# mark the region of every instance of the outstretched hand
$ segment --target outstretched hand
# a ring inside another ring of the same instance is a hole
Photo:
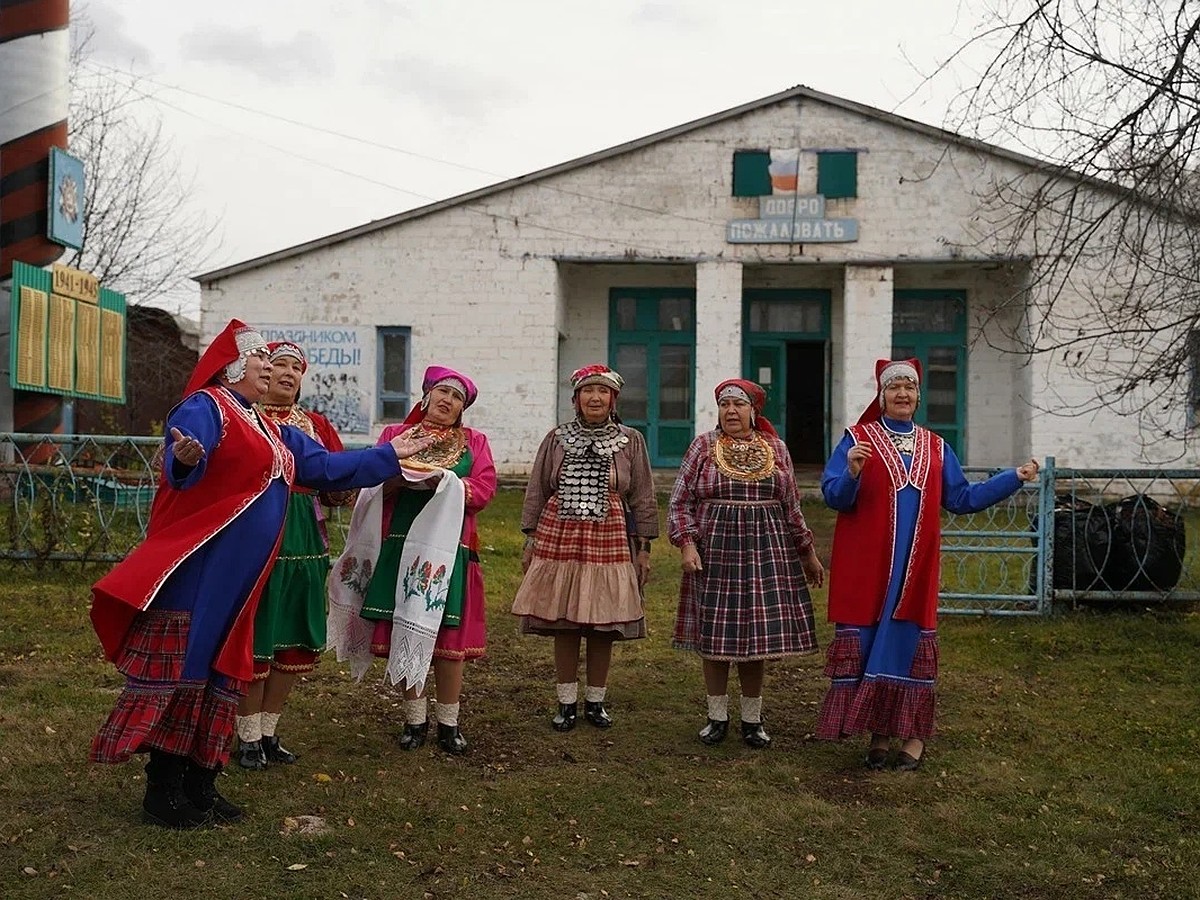
[[[405,433],[392,438],[390,442],[399,460],[410,457],[432,445],[436,438],[430,435],[414,438]]]
[[[1030,482],[1036,478],[1040,469],[1040,463],[1035,459],[1031,458],[1028,462],[1018,467],[1016,470],[1018,477],[1022,482]]]
[[[193,467],[199,463],[205,454],[203,445],[196,439],[185,435],[176,427],[171,427],[170,435],[172,439],[171,449],[175,460],[184,466]]]

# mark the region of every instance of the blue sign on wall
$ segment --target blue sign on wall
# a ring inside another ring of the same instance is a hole
[[[83,245],[84,193],[84,166],[82,161],[58,148],[51,148],[49,159],[48,236],[51,241],[75,249],[81,249]]]

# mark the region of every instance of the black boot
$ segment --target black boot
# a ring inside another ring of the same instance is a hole
[[[746,745],[754,749],[763,749],[769,746],[772,740],[765,730],[761,722],[752,723],[741,721],[741,731],[743,739]]]
[[[254,741],[239,741],[238,750],[236,756],[236,761],[241,768],[252,770],[262,770],[266,768],[268,763],[262,739]]]
[[[700,741],[707,745],[715,745],[721,743],[726,738],[729,725],[729,720],[718,720],[708,719],[705,727],[701,729],[698,735]]]
[[[429,725],[428,721],[417,724],[407,723],[398,741],[400,749],[404,751],[415,751],[425,744]]]
[[[556,731],[563,732],[570,731],[575,727],[578,708],[578,703],[559,703],[558,711],[552,720],[552,726]]]
[[[465,738],[461,733],[458,725],[449,725],[438,722],[438,746],[445,752],[455,755],[461,755],[465,753],[468,745]]]
[[[143,820],[147,823],[174,829],[186,829],[200,826],[209,820],[208,813],[197,808],[185,794],[183,783],[188,761],[184,757],[172,755],[159,750],[151,750],[149,760],[145,767],[147,779],[146,793],[143,802]]]
[[[261,740],[262,747],[266,760],[270,764],[294,764],[299,757],[282,746],[278,737],[273,735],[268,737],[264,735]]]
[[[222,822],[233,822],[242,818],[243,810],[226,799],[218,791],[215,783],[221,768],[206,769],[189,760],[183,779],[183,788],[185,796],[197,809],[212,816],[214,820]]]
[[[605,708],[603,701],[585,701],[584,716],[589,723],[598,728],[605,729],[613,726],[613,720]]]

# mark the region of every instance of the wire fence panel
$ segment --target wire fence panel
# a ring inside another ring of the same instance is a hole
[[[1041,576],[1044,556],[1044,544],[1037,525],[1043,520],[1051,492],[1046,480],[1025,485],[1008,499],[978,513],[959,515],[943,512],[939,613],[947,614],[1037,615],[1047,611],[1048,600]],[[981,480],[996,473],[996,469],[968,468],[963,470],[970,481]]]
[[[1065,468],[1052,471],[1055,499],[1050,540],[1054,548],[1048,563],[1048,578],[1057,602],[1153,602],[1194,601],[1200,598],[1200,471],[1189,469],[1132,470]]]

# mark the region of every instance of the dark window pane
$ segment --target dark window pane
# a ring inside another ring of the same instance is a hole
[[[632,297],[621,297],[616,300],[616,326],[619,331],[633,331],[637,329],[637,299]]]
[[[770,151],[756,150],[743,150],[733,152],[733,163],[732,196],[741,197],[749,197],[768,196],[772,194],[772,189],[769,172],[770,158]]]
[[[829,199],[852,198],[857,196],[857,152],[824,152],[818,154],[818,178],[817,193]]]
[[[930,347],[928,357],[928,364],[924,373],[924,384],[922,388],[922,401],[926,407],[926,420],[930,425],[957,424],[958,376],[958,361],[959,351],[957,347]]]
[[[658,310],[658,327],[660,331],[694,331],[694,325],[692,319],[692,310],[693,304],[691,298],[665,298],[659,301]]]
[[[818,300],[784,301],[757,300],[752,302],[750,308],[750,332],[788,332],[821,333],[824,327],[823,318],[823,303]]]
[[[401,421],[406,416],[410,408],[409,400],[406,399],[402,400],[382,400],[382,419],[386,421]]]
[[[381,390],[386,393],[408,393],[408,335],[404,333],[385,333],[381,337],[382,366],[383,380]]]
[[[618,409],[622,418],[637,421],[647,421],[648,411],[646,347],[637,345],[621,345],[616,350],[616,369],[626,381],[619,398]]]
[[[958,298],[917,299],[898,297],[894,300],[893,317],[893,332],[926,333],[958,333],[961,329],[961,319],[962,303]]]
[[[660,347],[659,362],[659,420],[686,420],[691,417],[692,409],[691,384],[692,367],[692,347],[685,345],[667,345]]]

